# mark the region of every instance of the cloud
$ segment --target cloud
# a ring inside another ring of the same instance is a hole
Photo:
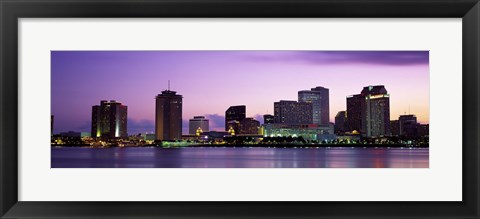
[[[75,130],[75,131],[82,132],[91,132],[91,121],[86,121],[81,125],[76,127]]]
[[[254,116],[254,119],[260,122],[260,124],[263,124],[264,123],[263,119],[263,115],[257,114]]]
[[[209,119],[209,124],[210,130],[223,131],[225,128],[225,116],[224,116],[217,114],[207,114],[203,115],[208,119]]]
[[[254,55],[247,57],[248,60],[256,62],[288,62],[305,63],[322,65],[337,64],[360,64],[383,65],[397,66],[420,65],[429,65],[429,51],[301,51],[296,52],[262,55]]]
[[[155,131],[155,122],[151,120],[140,120],[128,119],[127,127],[128,131],[128,134],[131,135],[140,133],[144,133],[148,132],[150,133]]]
[[[150,132],[154,132],[155,130],[155,122],[150,120],[139,120],[129,119],[128,122],[128,131],[129,135],[140,133]],[[205,117],[210,120],[209,122],[210,130],[216,130],[220,131],[224,130],[224,123],[225,117],[218,114],[206,114]],[[182,122],[182,133],[184,134],[188,134],[189,130],[189,119],[183,119]]]
[[[218,114],[204,114],[205,118],[209,120],[209,126],[210,130],[215,131],[224,131],[225,117]],[[182,131],[184,134],[188,134],[189,132],[189,119],[185,119],[183,120],[182,121]]]

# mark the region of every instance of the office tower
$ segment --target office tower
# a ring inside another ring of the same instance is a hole
[[[339,111],[335,117],[334,132],[336,134],[343,134],[346,130],[346,121],[347,117],[346,116],[346,112],[344,111]]]
[[[194,116],[194,118],[189,120],[189,134],[196,134],[197,131],[199,127],[200,128],[202,132],[209,132],[209,120],[207,119],[203,116]]]
[[[228,131],[229,129],[228,122],[232,121],[236,121],[239,122],[246,118],[246,106],[244,105],[240,105],[236,106],[231,106],[226,110],[225,115],[225,131]],[[238,131],[240,130],[235,130]]]
[[[364,87],[361,94],[364,98],[362,106],[362,135],[369,137],[376,137],[380,136],[389,135],[390,129],[390,114],[389,95],[387,91],[383,85],[379,85],[373,86]]]
[[[264,124],[273,124],[274,122],[274,116],[269,114],[266,114],[263,116],[264,120]]]
[[[307,102],[312,104],[313,124],[324,125],[329,125],[330,121],[329,116],[329,89],[320,86],[310,89],[312,90],[304,90],[298,92],[298,102]]]
[[[160,94],[156,96],[155,122],[155,136],[156,140],[180,140],[182,133],[182,95],[175,94],[178,92],[167,89]]]
[[[312,107],[312,103],[306,102],[288,101],[283,100],[274,103],[274,123],[293,124],[312,124],[313,118]]]
[[[121,103],[114,100],[109,101],[105,100],[102,100],[99,105],[92,106],[92,119],[91,136],[94,138],[102,138],[106,139],[119,138],[127,138],[127,106],[121,104]]]
[[[417,124],[417,134],[420,138],[421,137],[429,136],[429,124]]]
[[[416,137],[417,135],[417,118],[413,115],[402,115],[400,116],[399,117],[399,135],[401,136],[412,137]]]
[[[399,126],[399,120],[391,120],[390,123],[390,135],[393,136],[398,136],[400,135]]]
[[[258,134],[259,130],[260,122],[252,118],[244,118],[240,123],[240,134]]]
[[[358,94],[359,95],[354,95],[346,97],[346,102],[347,110],[346,108],[347,123],[347,127],[346,131],[347,131],[351,132],[356,131],[360,132],[362,128],[362,102],[364,101],[364,97],[362,95]]]
[[[236,120],[231,120],[227,122],[227,129],[226,131],[231,135],[239,134],[240,132],[240,122]]]

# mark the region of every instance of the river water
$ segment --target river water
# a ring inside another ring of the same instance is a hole
[[[51,168],[58,168],[429,168],[429,148],[418,149],[398,148],[255,148],[241,147],[231,148],[213,147],[191,148],[167,148],[141,147],[107,148],[51,147]]]

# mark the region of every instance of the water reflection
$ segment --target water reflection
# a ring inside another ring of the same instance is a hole
[[[52,168],[429,168],[429,149],[373,148],[245,148],[241,147],[231,148],[186,148],[170,149],[152,148],[70,148],[52,148]]]

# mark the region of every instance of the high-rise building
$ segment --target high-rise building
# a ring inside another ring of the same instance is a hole
[[[118,138],[127,138],[127,106],[121,104],[121,103],[114,100],[109,101],[105,100],[101,100],[100,105],[96,105],[92,107],[92,118],[91,133],[91,137],[96,138],[103,138],[107,139]]]
[[[311,123],[321,125],[330,125],[329,112],[329,89],[320,86],[310,89],[312,90],[303,90],[298,92],[298,102],[307,102],[312,104],[312,112],[313,118]]]
[[[260,122],[256,120],[253,118],[244,118],[240,123],[240,134],[258,134],[260,125]]]
[[[399,126],[399,120],[391,120],[390,123],[390,135],[393,136],[398,136],[400,135]]]
[[[360,132],[362,128],[362,104],[364,100],[364,98],[362,95],[358,94],[359,95],[354,95],[346,97],[346,102],[347,110],[346,108],[347,126],[346,131],[352,132],[355,131]]]
[[[269,114],[266,114],[263,116],[264,120],[264,124],[273,124],[274,122],[274,116]]]
[[[387,91],[383,85],[379,85],[373,86],[364,87],[361,94],[365,99],[362,105],[362,135],[369,137],[376,137],[380,136],[389,135],[390,129],[390,114],[389,95]]]
[[[291,101],[282,100],[274,103],[274,123],[293,124],[312,124],[313,120],[312,103],[307,102],[303,102]]]
[[[197,130],[200,128],[202,132],[209,132],[209,120],[207,119],[203,116],[194,116],[194,118],[189,120],[189,134],[196,134]]]
[[[240,132],[240,122],[236,120],[231,120],[227,122],[227,126],[228,128],[227,132],[231,135],[239,134]]]
[[[348,126],[347,130],[351,132],[358,131],[364,136],[369,137],[376,137],[390,135],[390,116],[389,95],[383,85],[379,85],[375,86],[368,86],[363,88],[360,94],[349,96],[347,98],[347,122]]]
[[[416,137],[417,135],[417,119],[415,115],[400,115],[399,118],[399,135],[401,136],[412,137]]]
[[[175,91],[171,91],[170,89],[163,91],[158,95],[156,97],[155,122],[155,136],[156,140],[180,140],[182,135],[182,95],[178,95]]]
[[[346,130],[346,121],[347,117],[346,116],[346,112],[344,111],[339,111],[335,117],[334,132],[336,134],[343,134]]]
[[[225,131],[228,131],[229,129],[228,123],[231,121],[235,121],[240,122],[244,119],[246,118],[246,106],[244,105],[239,105],[237,106],[231,106],[226,110],[225,115]],[[240,130],[236,130],[238,134],[238,132]]]
[[[422,137],[429,136],[429,124],[417,124],[417,133],[419,137]]]

